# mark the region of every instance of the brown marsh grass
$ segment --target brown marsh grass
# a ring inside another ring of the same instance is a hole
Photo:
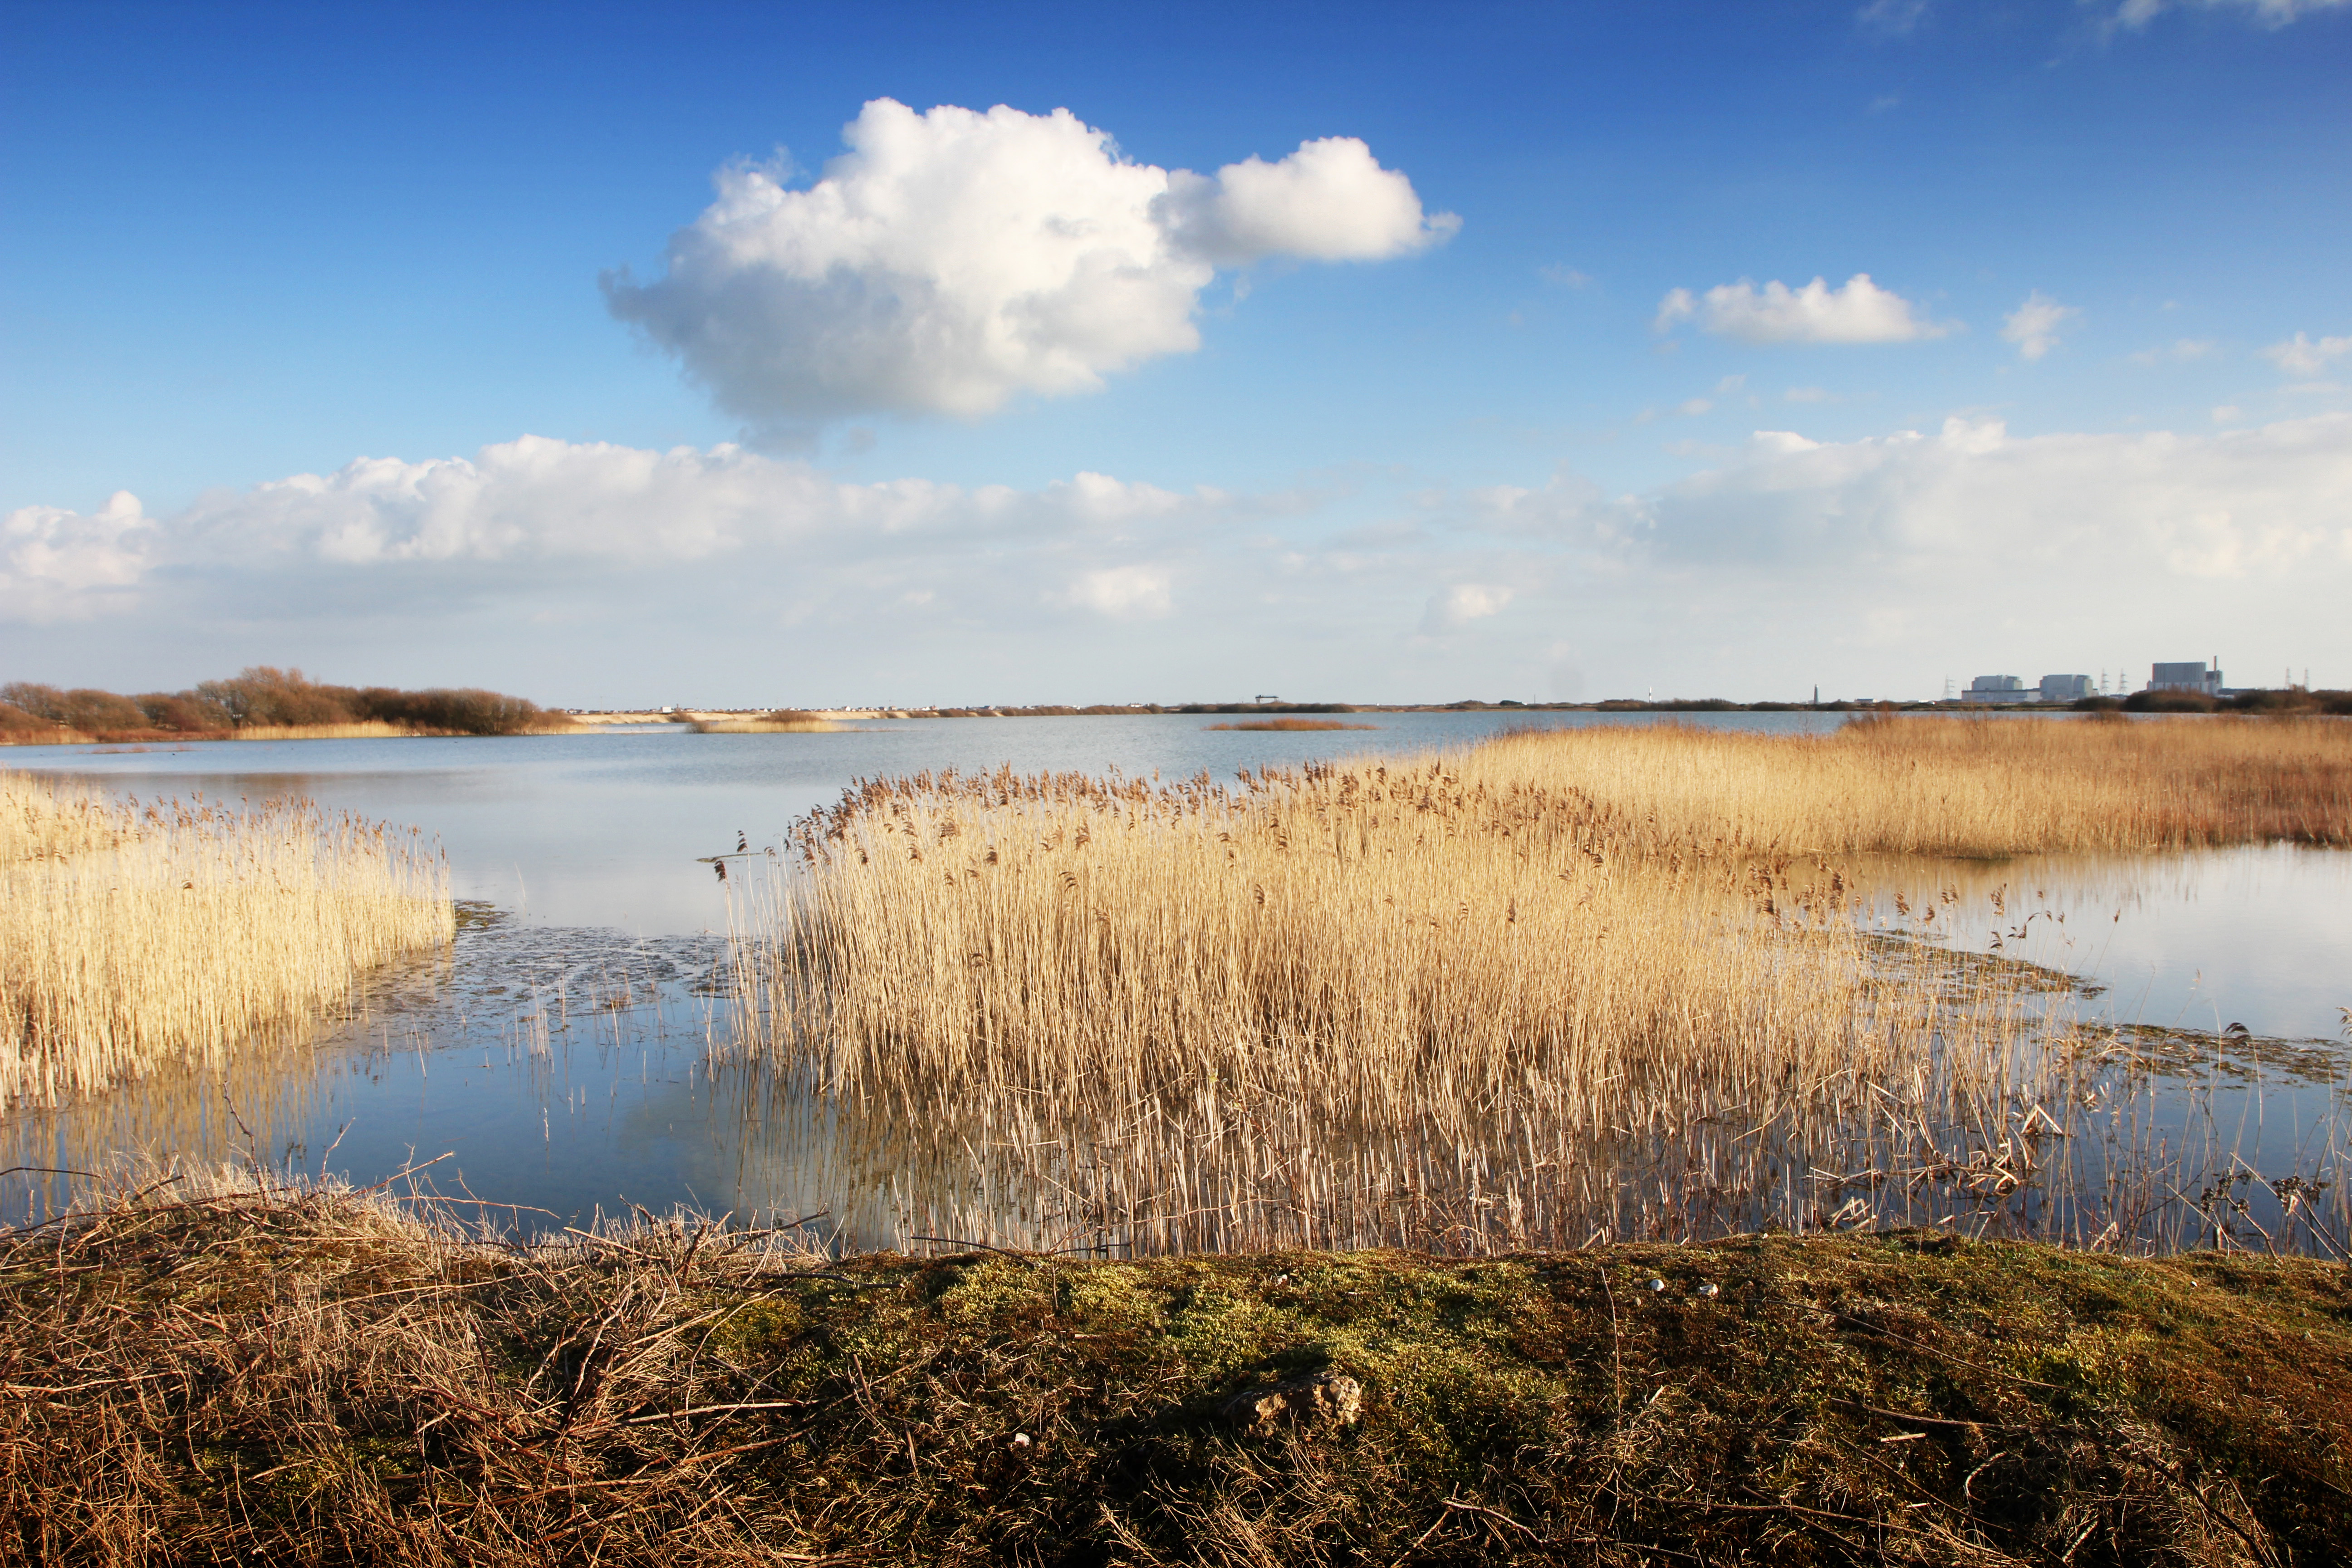
[[[15,774],[0,774],[0,1104],[93,1091],[169,1063],[218,1062],[255,1034],[348,998],[366,971],[403,953],[447,942],[453,928],[446,864],[418,836],[289,799],[236,810],[206,802],[123,805]]]
[[[827,1260],[792,1226],[729,1227],[684,1216],[571,1231],[533,1246],[419,1219],[474,1212],[398,1183],[360,1193],[271,1173],[120,1171],[68,1214],[0,1235],[0,1506],[12,1563],[669,1564],[1116,1563],[1151,1565],[1400,1563],[1905,1564],[2343,1562],[2352,1539],[2342,1499],[2352,1478],[2352,1346],[2340,1268],[2309,1260],[2203,1257],[2144,1262],[1919,1233],[1645,1246],[1453,1262],[1398,1252],[1099,1262],[982,1252]],[[1350,1378],[1365,1396],[1352,1415],[1269,1430],[1246,1415],[1304,1373]]]

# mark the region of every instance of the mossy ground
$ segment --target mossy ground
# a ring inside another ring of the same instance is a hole
[[[1344,1563],[2328,1563],[2352,1560],[2352,1280],[2339,1265],[2207,1255],[2144,1261],[1922,1235],[1750,1239],[1463,1261],[1391,1253],[1264,1255],[1098,1263],[990,1255],[785,1263],[724,1238],[667,1226],[552,1255],[455,1247],[351,1200],[313,1194],[129,1207],[79,1232],[19,1234],[0,1247],[2,1555],[41,1561]],[[1328,1367],[1365,1386],[1356,1426],[1244,1435],[1220,1414],[1234,1393]]]

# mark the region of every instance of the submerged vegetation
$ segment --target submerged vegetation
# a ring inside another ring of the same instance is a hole
[[[473,689],[406,691],[383,687],[354,688],[312,682],[300,671],[257,665],[228,679],[204,681],[187,691],[126,696],[93,689],[67,689],[19,681],[0,686],[0,742],[45,744],[172,739],[341,739],[415,734],[516,734],[570,729],[570,720],[520,698]]]
[[[2165,1173],[2129,1163],[2053,1191],[2046,1151],[2100,1100],[2080,1076],[2096,1046],[2069,1022],[2064,975],[1923,942],[1955,898],[1949,858],[2284,841],[2352,843],[2352,733],[2334,722],[2034,726],[1927,720],[1858,723],[1832,737],[1767,737],[1664,728],[1520,732],[1458,752],[1243,774],[1238,788],[1005,773],[868,782],[795,827],[786,861],[741,919],[738,1042],[790,1068],[824,1100],[822,1141],[893,1192],[913,1228],[1028,1245],[1087,1242],[1143,1251],[1393,1244],[1473,1254],[1620,1236],[1691,1237],[1773,1221],[1798,1228],[1931,1221],[2126,1247],[2150,1244]],[[1874,934],[1858,917],[1884,896],[1912,935]]]
[[[253,1036],[350,997],[364,972],[401,953],[446,942],[453,928],[446,869],[438,853],[416,836],[291,799],[235,808],[205,802],[127,805],[15,774],[0,773],[0,1106],[100,1089],[170,1062],[216,1062]]]
[[[383,1200],[313,1187],[147,1177],[44,1226],[1,1234],[0,1492],[11,1556],[47,1563],[1649,1563],[2217,1564],[2342,1561],[2352,1552],[2352,1284],[2340,1266],[2200,1255],[2139,1261],[1927,1234],[1638,1245],[1449,1263],[1392,1251],[1098,1262],[976,1251],[826,1261],[782,1230],[655,1223],[529,1247],[462,1241]]]

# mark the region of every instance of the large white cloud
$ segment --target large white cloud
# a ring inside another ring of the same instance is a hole
[[[756,422],[815,420],[867,411],[985,415],[1021,393],[1052,395],[1095,390],[1106,374],[1198,346],[1194,308],[1216,269],[1273,257],[1360,261],[1397,256],[1444,239],[1458,224],[1450,215],[1427,215],[1405,175],[1381,167],[1360,140],[1315,140],[1272,164],[1253,157],[1207,176],[1125,160],[1106,133],[1061,109],[1040,117],[1001,105],[984,113],[946,105],[920,113],[886,98],[869,102],[844,132],[847,148],[808,189],[791,189],[773,169],[737,164],[717,175],[718,200],[669,242],[664,277],[641,284],[622,273],[605,279],[609,307],[680,360],[726,409]]]
[[[131,685],[164,685],[247,662],[297,662],[349,679],[500,682],[551,700],[1174,700],[1278,689],[1344,699],[1541,695],[1554,689],[1565,638],[1594,694],[1760,695],[1930,693],[1954,667],[2074,668],[2213,652],[2258,670],[2291,659],[2329,682],[2352,682],[2352,415],[2333,414],[2225,433],[2017,433],[1982,418],[1844,441],[1764,431],[1683,479],[1624,494],[1569,470],[1544,485],[1421,491],[1410,479],[1272,496],[1173,489],[1090,473],[1034,489],[843,481],[811,466],[727,447],[661,452],[526,437],[457,460],[359,460],[337,471],[218,493],[152,520],[125,496],[90,513],[29,508],[7,520],[0,659],[12,678],[107,684],[110,664],[148,649]],[[196,647],[205,667],[173,675]]]
[[[1758,432],[1738,457],[1647,494],[1612,497],[1570,475],[1542,489],[1495,488],[1466,496],[1464,521],[1487,531],[1543,536],[1630,562],[1704,563],[1738,576],[1763,571],[1817,574],[1823,586],[1857,576],[1900,577],[1929,591],[1974,592],[1973,584],[2032,570],[2081,570],[2107,584],[2148,572],[2187,583],[2320,572],[2342,576],[2352,564],[2352,416],[2332,415],[2215,435],[2066,433],[2017,438],[1998,420],[1949,419],[1936,435],[1907,431],[1847,442],[1817,442],[1792,432]]]
[[[122,604],[149,566],[155,531],[135,495],[118,490],[97,511],[85,515],[57,507],[33,506],[17,509],[0,520],[0,618],[36,623],[89,617],[113,604]]]
[[[1857,273],[1840,288],[1831,289],[1821,276],[1797,289],[1775,279],[1759,288],[1749,279],[1714,287],[1696,296],[1687,289],[1674,289],[1663,298],[1654,323],[1661,331],[1693,320],[1706,331],[1754,342],[1860,343],[1905,342],[1946,335],[1954,326],[1926,320],[1910,301],[1875,285],[1867,273]]]
[[[1223,511],[1227,499],[1210,489],[1185,494],[1087,472],[1032,490],[908,480],[844,484],[806,465],[726,446],[660,451],[527,437],[481,448],[472,458],[357,459],[338,470],[209,493],[175,516],[151,521],[127,493],[86,517],[59,508],[25,508],[5,519],[0,618],[31,622],[132,609],[193,577],[216,595],[302,603],[302,585],[367,584],[362,595],[383,607],[417,611],[452,597],[511,595],[534,584],[682,580],[751,560],[763,571],[792,562],[809,573],[855,561],[941,561],[990,548],[1026,553],[1027,604],[1080,604],[1107,612],[1168,602],[1169,578],[1162,570],[1149,592],[1112,590],[1139,569],[1130,559],[1100,565],[1102,554],[1130,546],[1135,532]]]

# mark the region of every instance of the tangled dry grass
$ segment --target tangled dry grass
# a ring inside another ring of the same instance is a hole
[[[257,1034],[349,997],[364,972],[402,953],[447,942],[453,930],[446,864],[418,836],[289,799],[234,809],[201,801],[136,806],[15,774],[0,774],[0,1105],[100,1089],[171,1061],[218,1061]]]
[[[248,1179],[152,1176],[38,1228],[0,1233],[0,1561],[130,1568],[142,1563],[1648,1563],[2224,1564],[2339,1561],[2352,1551],[2352,1289],[2337,1267],[2219,1257],[2137,1261],[1919,1234],[1629,1247],[1446,1263],[1402,1253],[1168,1258],[1132,1266],[983,1252],[829,1263],[780,1232],[645,1222],[530,1247],[464,1239],[374,1195]],[[1234,1398],[1318,1373],[1352,1382],[1354,1421],[1235,1424]]]

